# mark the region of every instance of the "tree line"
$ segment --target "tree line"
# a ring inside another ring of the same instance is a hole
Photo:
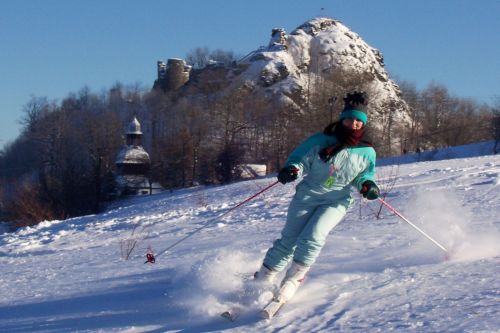
[[[212,71],[205,73],[209,78],[178,92],[149,91],[138,86],[125,86],[118,83],[105,92],[94,93],[87,87],[69,95],[58,103],[43,97],[34,97],[24,106],[21,133],[15,141],[6,145],[0,153],[0,220],[13,221],[18,225],[31,225],[43,220],[59,219],[98,212],[113,198],[115,161],[118,152],[125,142],[125,127],[135,115],[142,123],[144,135],[143,144],[151,159],[150,177],[168,190],[202,184],[220,184],[239,180],[239,164],[250,163],[266,164],[269,173],[279,170],[290,151],[307,136],[322,129],[337,117],[342,107],[342,98],[353,86],[359,86],[359,79],[346,75],[325,79],[312,76],[303,110],[291,110],[271,99],[258,98],[243,87],[222,93],[224,72]],[[431,84],[420,92],[411,83],[399,82],[403,97],[409,107],[411,120],[407,125],[395,124],[389,112],[381,115],[382,128],[370,133],[379,157],[493,139],[498,135],[495,122],[498,118],[497,108],[468,99],[452,96],[443,85]],[[203,57],[198,55],[198,65],[203,66]]]
[[[495,102],[495,106],[479,103],[472,99],[452,96],[445,86],[433,83],[421,91],[417,90],[414,84],[406,82],[399,83],[405,101],[409,105],[411,120],[403,144],[404,149],[415,152],[419,149],[425,150],[459,145],[493,139],[498,136],[498,126],[500,107],[500,98]]]

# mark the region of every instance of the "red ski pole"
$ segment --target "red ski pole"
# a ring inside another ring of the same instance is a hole
[[[414,228],[431,241],[448,255],[449,253],[447,249],[446,248],[431,237],[421,229],[406,218],[394,208],[381,198],[379,196],[378,200],[391,211]],[[448,257],[445,258],[448,259]]]
[[[223,217],[251,200],[268,190],[280,182],[276,181],[250,197],[236,205],[222,214],[206,222],[200,227],[192,231],[182,238],[161,251],[155,256],[152,251],[153,250],[148,250],[148,253],[146,255],[146,260],[145,264],[148,263],[155,263],[157,257],[165,253],[180,243],[184,241],[203,229],[217,220]]]

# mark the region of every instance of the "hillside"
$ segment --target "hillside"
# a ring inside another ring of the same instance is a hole
[[[247,61],[250,67],[240,76],[247,86],[252,82],[251,88],[262,95],[269,91],[289,108],[299,110],[307,109],[309,90],[314,90],[317,94],[330,80],[335,85],[346,79],[340,76],[348,74],[352,76],[353,82],[342,82],[344,86],[352,85],[358,89],[368,90],[370,97],[370,117],[374,120],[373,126],[380,128],[385,113],[391,112],[394,121],[409,122],[408,108],[401,96],[399,88],[390,78],[384,67],[383,57],[380,51],[367,44],[361,37],[339,21],[328,18],[316,18],[306,22],[295,29],[288,36],[282,28],[274,34],[267,49],[255,51]],[[334,94],[336,89],[330,86],[330,94]],[[259,92],[258,86],[265,87],[264,92]]]
[[[374,216],[379,207],[377,203],[358,200],[345,219],[331,234],[321,256],[294,299],[271,322],[258,320],[259,302],[243,305],[237,295],[244,282],[257,269],[265,251],[279,234],[284,222],[287,206],[294,192],[294,185],[278,185],[221,220],[213,219],[274,181],[273,177],[236,183],[226,186],[188,189],[128,200],[104,213],[61,221],[49,221],[0,236],[1,289],[0,294],[0,332],[199,332],[389,332],[500,332],[500,288],[500,247],[498,240],[500,233],[500,156],[483,156],[378,167],[378,178],[384,189],[396,180],[386,200],[452,251],[450,261],[444,261],[442,251],[384,208],[380,220]],[[156,254],[208,221],[209,226],[158,257],[155,264],[144,264],[146,251],[150,247]],[[233,305],[243,306],[245,312],[233,323],[220,317],[219,313]],[[123,251],[130,247],[133,241],[138,241],[128,261],[123,258]]]
[[[356,90],[365,90],[370,97],[369,110],[372,127],[380,131],[390,118],[393,124],[408,125],[410,120],[408,106],[403,99],[399,88],[386,71],[382,54],[379,50],[369,45],[356,33],[339,21],[329,18],[319,17],[307,21],[289,33],[280,28],[274,28],[268,45],[260,47],[233,64],[223,66],[213,65],[190,72],[186,69],[177,74],[168,75],[169,71],[175,73],[175,65],[179,66],[179,59],[172,59],[171,69],[167,66],[155,83],[156,88],[162,84],[157,81],[175,80],[179,75],[186,84],[180,89],[170,90],[176,98],[175,107],[181,108],[188,102],[202,108],[206,108],[207,101],[216,96],[230,96],[234,104],[240,98],[250,109],[246,113],[251,113],[253,109],[267,105],[269,113],[275,113],[281,108],[288,113],[308,114],[317,109],[325,116],[333,106],[338,113],[343,105],[342,99],[348,91]]]

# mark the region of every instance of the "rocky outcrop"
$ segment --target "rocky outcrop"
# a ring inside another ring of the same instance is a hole
[[[408,122],[408,107],[401,97],[401,93],[398,87],[390,78],[384,67],[383,57],[380,51],[370,46],[357,34],[353,32],[340,22],[329,18],[316,18],[306,22],[286,36],[284,29],[273,29],[271,40],[267,48],[255,51],[252,56],[245,59],[250,67],[241,75],[244,81],[253,80],[256,87],[271,90],[273,95],[277,94],[288,97],[280,99],[290,107],[301,110],[306,99],[304,95],[306,87],[311,81],[311,75],[330,77],[336,73],[341,73],[362,79],[363,83],[362,89],[368,90],[370,97],[370,110],[375,121],[371,124],[377,127],[383,126],[377,119],[381,119],[384,113],[392,112],[393,120],[398,120],[404,123]]]
[[[329,80],[338,86],[345,86],[345,90],[355,88],[367,91],[370,97],[369,111],[372,126],[379,129],[385,126],[389,113],[392,123],[404,124],[409,122],[408,108],[397,85],[392,81],[384,67],[384,60],[380,51],[370,46],[357,34],[338,21],[330,18],[315,18],[304,23],[288,34],[284,29],[276,28],[272,30],[271,39],[267,45],[252,52],[231,66],[226,66],[223,70],[218,68],[216,74],[213,68],[200,69],[191,76],[184,91],[184,98],[189,98],[198,91],[203,94],[216,90],[218,96],[237,90],[244,90],[251,93],[253,97],[270,101],[274,107],[278,103],[284,108],[303,113],[307,111],[308,100],[311,90],[325,88],[320,83]],[[340,102],[339,90],[332,93]]]

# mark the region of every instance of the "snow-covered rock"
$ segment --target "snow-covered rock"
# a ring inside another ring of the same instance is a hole
[[[226,66],[210,66],[194,71],[186,85],[176,95],[176,103],[180,106],[199,103],[201,109],[205,106],[207,94],[218,97],[230,95],[236,92],[244,92],[245,98],[254,99],[265,102],[271,112],[281,109],[298,114],[305,114],[310,111],[311,101],[315,91],[333,101],[337,112],[341,111],[343,98],[347,92],[354,90],[365,90],[369,96],[368,110],[371,127],[380,130],[387,125],[390,114],[393,126],[403,127],[410,122],[407,103],[402,99],[399,87],[391,80],[385,68],[381,52],[367,44],[362,38],[339,21],[329,18],[314,18],[301,25],[289,34],[282,28],[273,29],[269,43],[251,52],[237,62]],[[326,108],[325,113],[330,113],[331,106],[325,101],[315,101],[319,108]]]
[[[301,25],[287,36],[283,29],[274,29],[269,46],[265,48],[260,48],[243,59],[250,66],[236,80],[237,84],[252,82],[251,86],[258,92],[259,88],[267,92],[272,91],[272,99],[281,96],[281,100],[287,106],[297,110],[302,110],[307,100],[306,93],[314,75],[325,78],[341,73],[363,79],[363,84],[357,88],[367,90],[370,97],[369,111],[375,127],[381,127],[382,115],[392,111],[393,121],[405,123],[409,122],[408,107],[402,98],[399,88],[390,78],[384,67],[383,57],[380,51],[368,45],[360,36],[338,21],[330,18],[315,18]]]

